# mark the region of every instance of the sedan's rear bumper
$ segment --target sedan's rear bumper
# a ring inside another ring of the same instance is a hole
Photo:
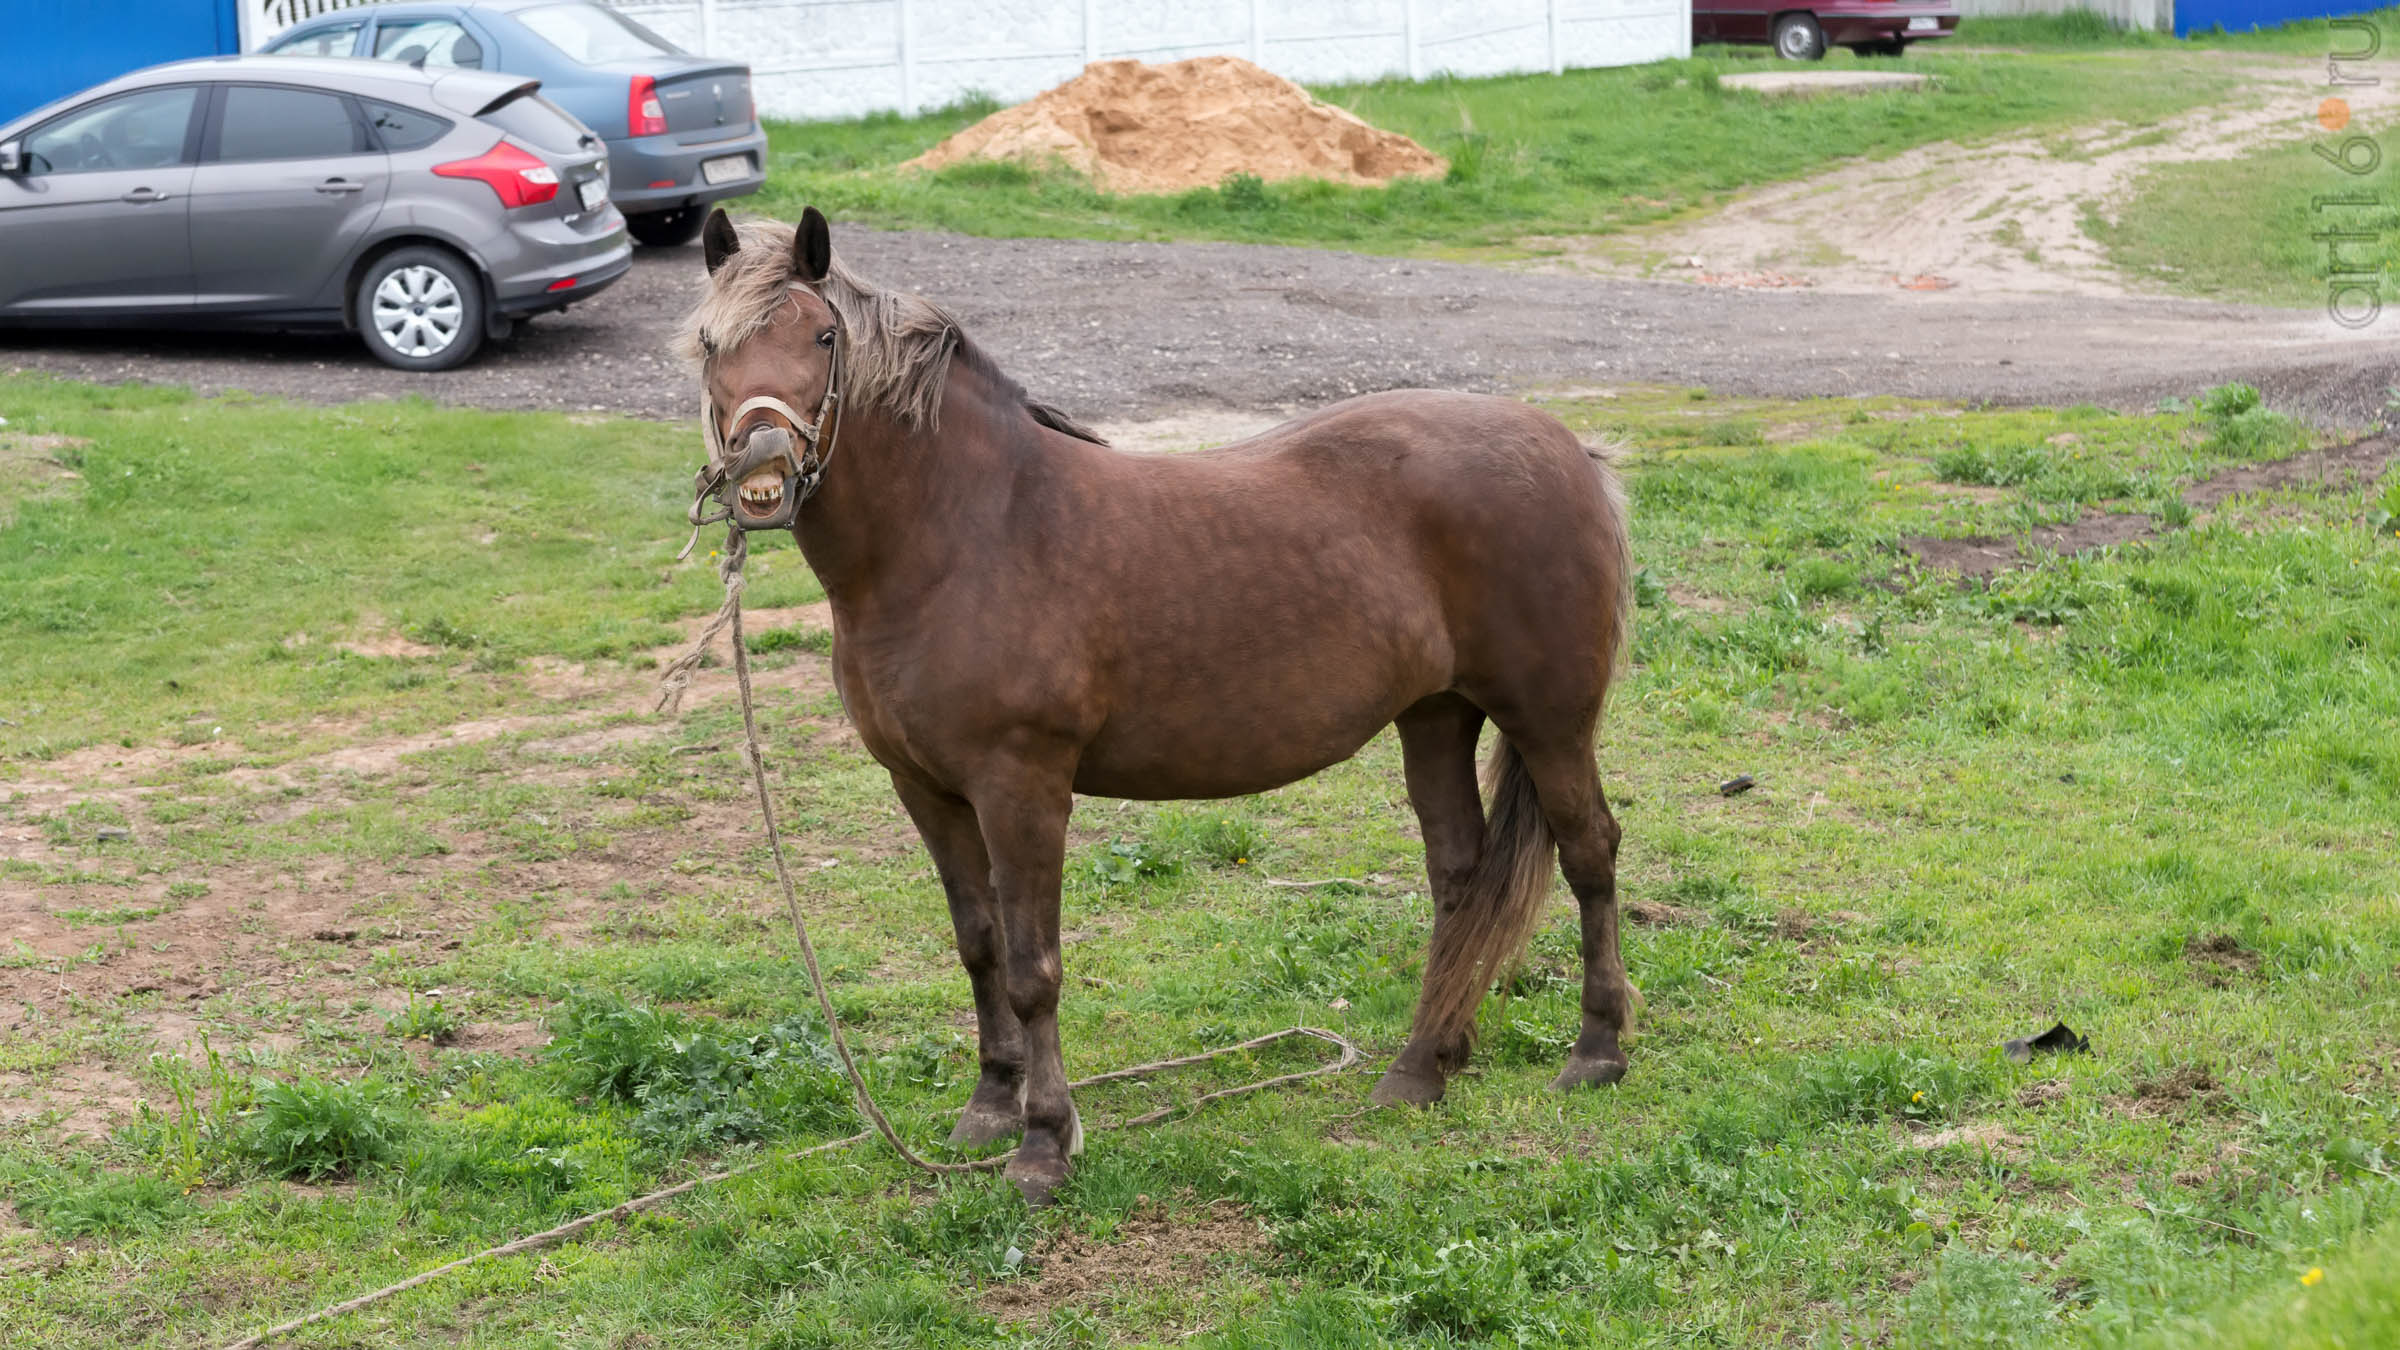
[[[753,193],[763,184],[768,137],[755,123],[746,133],[716,140],[697,140],[681,133],[610,142],[611,197],[626,214],[640,214],[696,206]],[[747,161],[738,175],[712,184],[704,178],[703,164],[737,155]]]
[[[1833,9],[1819,9],[1815,12],[1828,44],[1834,46],[1902,39],[1913,41],[1943,38],[1954,35],[1959,19],[1956,9],[1876,5]],[[1911,19],[1932,19],[1934,26],[1911,28]]]

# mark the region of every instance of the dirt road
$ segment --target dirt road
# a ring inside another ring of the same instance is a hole
[[[2349,334],[2310,314],[2149,299],[1975,296],[1961,293],[1762,293],[1271,247],[987,239],[844,227],[836,243],[867,275],[941,299],[1028,389],[1088,420],[1117,421],[1201,410],[1271,413],[1379,389],[1412,385],[1505,390],[1539,385],[1666,381],[1764,395],[1883,393],[2137,407],[2235,377],[2257,383],[2277,406],[2330,423],[2368,423],[2400,382],[2400,358],[2386,333]],[[89,380],[152,380],[326,401],[419,395],[461,405],[613,411],[668,419],[692,415],[694,382],[666,350],[666,335],[703,281],[697,247],[643,254],[626,281],[567,314],[546,318],[464,370],[425,378],[382,369],[352,339],[0,332],[0,369],[26,368]]]
[[[1970,145],[1938,141],[1880,160],[1855,162],[1813,177],[1759,189],[1706,216],[1608,236],[1541,242],[1559,250],[1553,267],[1606,276],[1796,281],[1821,290],[1887,293],[1899,279],[1934,277],[1971,295],[2046,294],[2119,297],[2160,291],[2155,278],[2124,277],[2084,225],[2088,215],[2110,220],[2144,170],[2165,163],[2230,161],[2268,146],[2324,135],[2316,114],[2327,89],[2324,59],[2218,54],[2236,85],[2226,100],[2142,127],[2106,123],[2063,134],[2018,137]],[[2351,115],[2380,123],[2400,107],[2400,83],[2342,88]]]

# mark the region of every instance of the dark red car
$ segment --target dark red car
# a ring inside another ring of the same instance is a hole
[[[1952,36],[1960,17],[1957,5],[1941,0],[1818,0],[1800,8],[1789,0],[1693,0],[1693,42],[1771,44],[1782,59],[1821,60],[1830,45],[1847,46],[1860,55],[1900,55],[1910,42]]]

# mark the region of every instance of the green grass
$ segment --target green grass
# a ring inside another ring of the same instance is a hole
[[[2094,219],[2088,228],[2108,249],[2112,262],[2136,279],[2190,295],[2323,309],[2327,302],[2335,261],[2328,247],[2338,242],[2342,270],[2369,272],[2365,279],[2387,302],[2400,292],[2400,161],[2386,155],[2373,173],[2361,176],[2342,171],[2315,152],[2336,150],[2343,137],[2324,133],[2227,162],[2166,164],[2144,171],[2113,224]],[[2344,134],[2389,137],[2389,132],[2354,124]],[[2336,242],[2315,237],[2324,232],[2348,232],[2366,237]],[[2346,301],[2354,312],[2364,308],[2362,296]]]
[[[676,619],[712,609],[722,592],[706,566],[673,566],[683,494],[670,469],[702,454],[682,426],[486,413],[439,414],[417,405],[356,405],[332,412],[241,400],[201,401],[175,389],[79,386],[13,379],[0,392],[11,433],[89,437],[75,452],[82,478],[0,502],[0,756],[51,756],[102,740],[220,746],[229,758],[301,732],[260,728],[270,711],[306,704],[327,720],[369,713],[394,728],[444,722],[475,710],[502,711],[520,696],[526,657],[622,662],[677,639]],[[798,604],[821,594],[789,550],[763,558],[764,604]],[[431,656],[362,655],[397,637]]]
[[[1764,49],[1715,48],[1690,61],[1539,76],[1382,82],[1316,91],[1376,125],[1411,135],[1450,160],[1449,177],[1361,190],[1319,182],[1237,183],[1173,195],[1104,197],[1078,176],[1012,164],[969,164],[926,175],[894,167],[993,110],[979,103],[907,119],[889,115],[841,123],[773,124],[769,184],[749,205],[785,217],[812,203],[849,219],[994,236],[1067,236],[1122,239],[1209,238],[1418,253],[1522,249],[1528,237],[1600,234],[1706,207],[1745,187],[1806,174],[1851,156],[1883,156],[1930,141],[2072,126],[2106,118],[2142,123],[2208,102],[2231,86],[2228,76],[2196,61],[2104,52],[1958,58],[1912,54],[1909,65],[1938,77],[1933,90],[1832,99],[1770,100],[1721,88],[1718,75],[1769,66]]]
[[[2400,545],[2365,528],[2389,487],[2235,501],[2147,543],[1960,586],[1907,560],[1906,537],[2019,531],[2088,509],[2145,510],[2220,467],[2288,452],[2307,438],[2231,390],[2150,415],[1633,390],[1553,407],[1580,429],[1627,435],[1643,609],[1602,757],[1623,824],[1628,966],[1646,1001],[1622,1088],[1561,1099],[1544,1090],[1574,1024],[1574,936],[1564,899],[1485,1016],[1477,1067],[1430,1113],[1363,1113],[1363,1074],[1224,1103],[1138,1135],[1098,1131],[1058,1209],[1033,1216],[993,1177],[925,1181],[876,1146],[770,1166],[553,1250],[487,1263],[296,1339],[298,1344],[803,1346],[1888,1344],[1903,1347],[2380,1344],[2391,1324],[2400,912],[2390,865],[2400,794]],[[288,886],[360,931],[346,944],[265,930],[255,978],[190,1001],[151,991],[30,1000],[0,1048],[8,1094],[107,1081],[146,1106],[114,1133],[63,1146],[55,1120],[0,1125],[0,1326],[43,1347],[209,1344],[694,1174],[856,1129],[782,926],[722,698],[652,722],[594,709],[360,772],[319,764],[325,745],[528,707],[520,663],[548,651],[638,680],[615,624],[669,627],[713,602],[703,563],[667,574],[684,448],[662,429],[402,406],[318,410],[4,377],[7,416],[91,441],[83,488],[22,501],[0,541],[9,605],[54,571],[109,600],[82,635],[0,629],[0,690],[69,715],[63,735],[166,746],[193,708],[158,694],[162,678],[201,680],[239,745],[108,800],[136,838],[99,844],[69,807],[0,798],[0,824],[73,817],[50,852],[0,875],[50,909],[137,908],[157,890],[256,923]],[[1067,1054],[1078,1075],[1315,1021],[1389,1055],[1405,1032],[1430,910],[1389,736],[1322,776],[1260,798],[1207,805],[1079,803],[1065,881]],[[774,780],[833,997],[900,1129],[931,1148],[974,1075],[942,897],[888,790],[801,648],[762,693]],[[363,662],[380,683],[331,658],[269,656],[293,628],[331,632],[283,595],[422,625],[418,605],[490,645]],[[1092,1126],[1313,1059],[1282,1049],[1080,1097]],[[95,931],[86,964],[41,963],[40,989],[150,953],[173,913]],[[2060,1018],[2093,1037],[2093,1054],[2010,1064],[1996,1047]],[[189,448],[209,466],[170,478],[191,532],[105,476],[159,482]],[[209,596],[186,635],[136,602],[162,588]],[[549,1044],[506,1054],[475,1029],[539,1024]],[[503,479],[506,517],[467,524],[484,483]],[[793,598],[815,593],[779,551],[765,580]],[[207,1048],[184,1057],[163,1029],[197,1025]],[[474,542],[515,521],[544,546]],[[355,729],[308,731],[330,699]],[[48,670],[71,648],[86,690]]]
[[[2340,1350],[2400,1344],[2400,1230],[2390,1230],[2360,1243],[2357,1247],[2327,1257],[2324,1265],[2295,1271],[2289,1281],[2276,1284],[2235,1310],[2208,1319],[2204,1325],[2176,1329],[2153,1338],[2155,1346],[2177,1350]]]

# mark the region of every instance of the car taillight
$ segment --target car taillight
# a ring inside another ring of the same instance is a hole
[[[507,210],[548,202],[556,197],[560,183],[556,171],[542,161],[504,139],[479,157],[436,165],[431,172],[440,176],[480,180],[492,188]]]
[[[629,89],[628,112],[629,136],[642,137],[664,134],[668,128],[662,104],[657,94],[654,77],[644,75],[633,77]]]

